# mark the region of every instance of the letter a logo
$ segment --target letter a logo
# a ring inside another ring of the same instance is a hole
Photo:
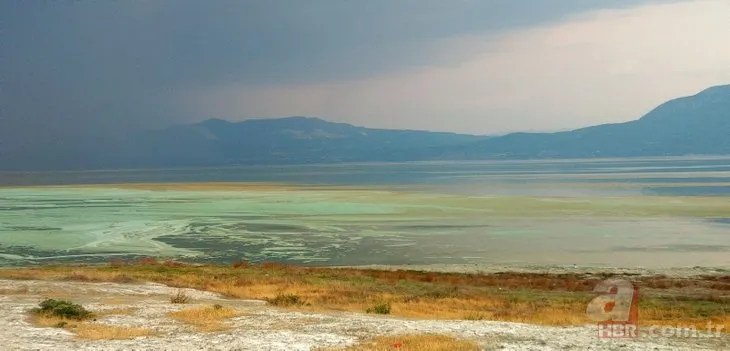
[[[593,291],[600,294],[589,303],[586,310],[587,315],[590,319],[599,323],[599,337],[634,337],[638,336],[638,289],[631,283],[627,281],[618,279],[609,279],[598,284]],[[614,333],[609,336],[608,333]]]

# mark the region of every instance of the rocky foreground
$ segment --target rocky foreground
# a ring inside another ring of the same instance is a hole
[[[184,293],[192,300],[185,304],[172,304],[170,297],[179,293],[179,289],[157,284],[132,284],[18,280],[0,280],[0,344],[4,350],[310,350],[345,347],[359,343],[380,335],[426,334],[430,333],[443,334],[475,341],[484,349],[529,350],[713,350],[730,348],[730,339],[727,334],[717,337],[692,338],[672,337],[645,337],[633,340],[617,339],[597,339],[595,326],[573,327],[551,327],[492,321],[449,321],[415,320],[344,312],[306,313],[275,308],[262,301],[229,299],[217,294],[185,288]],[[144,328],[152,331],[152,335],[125,340],[91,340],[80,338],[68,329],[36,326],[26,312],[45,298],[70,299],[100,314],[93,323],[123,327]],[[225,321],[225,328],[211,332],[204,332],[169,316],[170,312],[217,304],[238,312],[236,316]],[[104,314],[112,310],[124,312]]]

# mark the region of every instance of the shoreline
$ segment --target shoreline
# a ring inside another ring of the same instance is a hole
[[[565,274],[580,274],[584,275],[609,274],[641,277],[658,276],[664,276],[678,278],[691,278],[704,275],[730,275],[730,267],[711,266],[678,267],[656,268],[631,267],[586,266],[575,265],[550,265],[528,264],[521,265],[499,264],[461,264],[389,265],[374,264],[370,265],[340,266],[325,266],[321,268],[344,268],[383,270],[390,271],[403,270],[423,272],[472,274],[476,273],[487,274],[514,273],[558,275]]]
[[[289,267],[293,269],[338,270],[367,270],[388,272],[405,271],[420,273],[467,274],[493,275],[498,274],[519,274],[557,276],[564,275],[589,276],[611,275],[616,276],[628,276],[640,278],[649,277],[662,277],[682,279],[690,279],[711,276],[730,276],[730,267],[714,266],[673,267],[656,268],[605,266],[557,265],[525,264],[470,264],[466,263],[448,264],[392,264],[334,265],[305,265],[271,262],[246,263],[252,265],[273,265],[277,267]],[[64,268],[68,269],[85,268],[101,268],[108,267],[114,260],[107,262],[69,262],[38,264],[34,265],[0,266],[0,271],[9,271],[29,269],[34,270],[42,270],[48,268]],[[226,268],[236,263],[225,263],[219,262],[201,263],[187,262],[183,260],[167,259],[158,259],[149,257],[136,260],[141,261],[150,260],[162,264],[204,268]],[[120,264],[134,264],[126,261],[120,260]]]

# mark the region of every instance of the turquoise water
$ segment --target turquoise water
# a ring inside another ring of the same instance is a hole
[[[229,262],[236,259],[318,265],[476,263],[525,264],[567,264],[652,267],[705,266],[730,266],[730,158],[674,158],[588,161],[534,161],[244,167],[206,169],[35,173],[0,173],[0,184],[13,187],[0,188],[0,265],[22,265],[55,262],[103,262],[111,258],[164,257],[203,262]],[[181,182],[250,182],[254,181],[308,186],[253,188],[240,186],[193,188],[118,187],[109,185],[74,187],[78,184]],[[28,187],[32,185],[64,185],[53,187]]]

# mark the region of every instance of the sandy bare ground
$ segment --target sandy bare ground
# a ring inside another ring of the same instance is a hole
[[[170,296],[177,293],[178,289],[158,284],[131,284],[0,280],[0,348],[4,350],[310,350],[322,347],[344,347],[378,335],[435,333],[473,339],[487,350],[499,349],[514,350],[705,350],[730,349],[729,336],[698,338],[641,338],[634,340],[598,340],[595,326],[560,328],[491,321],[434,321],[412,320],[352,313],[302,313],[273,308],[261,301],[228,299],[217,294],[189,289],[183,289],[194,301],[184,305],[170,303]],[[127,340],[99,341],[81,340],[68,330],[53,328],[37,328],[30,324],[26,312],[46,297],[69,299],[97,312],[113,309],[132,308],[134,312],[123,315],[107,315],[99,317],[96,322],[110,325],[148,328],[156,331],[158,335]],[[241,316],[226,321],[232,328],[219,332],[203,333],[168,317],[166,313],[196,306],[207,306],[219,304],[241,312]]]

